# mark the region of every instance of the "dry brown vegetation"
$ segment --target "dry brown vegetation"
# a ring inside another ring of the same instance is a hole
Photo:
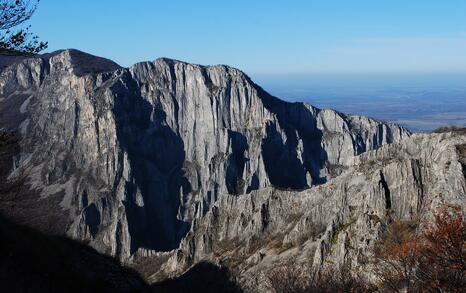
[[[305,292],[306,284],[306,278],[302,274],[301,270],[291,266],[283,266],[275,269],[269,272],[267,276],[271,286],[275,292],[289,293],[298,292]]]
[[[318,293],[359,292],[371,292],[375,291],[376,287],[367,284],[359,275],[351,273],[349,266],[344,266],[339,270],[328,268],[321,271],[307,274],[303,272],[301,268],[290,265],[277,268],[269,272],[268,277],[271,288],[278,293],[309,293],[314,292]]]
[[[439,209],[432,224],[421,233],[416,233],[416,226],[411,222],[396,221],[390,225],[385,236],[376,249],[375,273],[382,283],[378,284],[386,290],[397,292],[464,292],[466,285],[466,223],[461,209],[457,206],[445,205]]]
[[[466,222],[460,207],[449,205],[443,205],[437,212],[432,223],[420,232],[418,221],[393,221],[388,227],[375,249],[374,268],[373,272],[379,281],[373,284],[364,279],[353,271],[349,266],[343,266],[340,270],[328,269],[312,274],[305,274],[301,268],[290,265],[277,268],[267,274],[270,286],[275,292],[375,292],[464,292],[466,285]]]

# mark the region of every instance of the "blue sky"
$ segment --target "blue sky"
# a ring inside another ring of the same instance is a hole
[[[221,1],[188,1],[172,0],[168,1],[68,0],[42,0],[30,23],[34,32],[49,43],[49,51],[65,48],[75,48],[112,59],[122,65],[127,66],[139,61],[152,60],[163,56],[201,64],[228,64],[239,68],[252,75],[296,74],[447,73],[466,73],[466,0],[378,0],[272,1],[251,0]]]

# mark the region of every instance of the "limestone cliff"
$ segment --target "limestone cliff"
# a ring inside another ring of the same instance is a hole
[[[349,265],[355,272],[359,271],[369,276],[373,249],[383,230],[393,219],[416,220],[422,224],[430,221],[434,210],[444,203],[466,207],[466,136],[464,131],[429,135],[418,134],[397,143],[386,145],[353,158],[347,169],[339,176],[326,183],[300,192],[269,187],[246,195],[236,196],[229,195],[221,196],[204,217],[195,220],[190,231],[178,250],[169,255],[161,271],[156,271],[152,278],[157,279],[165,273],[176,272],[204,259],[232,267],[249,289],[258,287],[267,292],[265,277],[269,269],[282,265],[301,266],[305,269],[320,269],[326,266],[337,266]]]
[[[65,50],[44,55],[20,58],[2,57],[0,77],[0,128],[4,131],[14,131],[20,139],[20,151],[15,155],[14,166],[8,177],[10,181],[22,179],[29,189],[39,195],[22,207],[43,218],[52,212],[61,214],[61,233],[87,241],[98,250],[127,259],[138,251],[168,251],[178,248],[196,218],[203,218],[213,204],[232,199],[242,201],[242,193],[262,199],[273,187],[300,190],[325,183],[337,176],[352,164],[354,156],[410,136],[404,128],[363,117],[345,115],[332,110],[321,110],[302,103],[288,103],[269,95],[239,70],[225,66],[201,66],[168,59],[139,63],[125,69],[111,61],[74,50]],[[46,208],[37,210],[32,209],[34,201],[42,202]],[[14,209],[7,209],[6,213],[15,214]]]
[[[412,135],[402,127],[359,116],[350,116],[331,110],[321,110],[304,103],[288,103],[270,95],[254,83],[242,71],[226,66],[201,66],[168,59],[139,63],[125,69],[111,61],[74,50],[66,50],[30,57],[0,57],[0,212],[12,220],[52,234],[65,235],[86,242],[101,252],[115,256],[141,270],[153,281],[180,274],[197,263],[207,261],[228,266],[244,286],[268,291],[267,284],[262,279],[270,268],[289,263],[311,270],[329,266],[350,265],[354,271],[368,272],[373,247],[391,219],[416,219],[422,224],[428,221],[436,207],[445,202],[466,207],[466,136],[464,131]]]

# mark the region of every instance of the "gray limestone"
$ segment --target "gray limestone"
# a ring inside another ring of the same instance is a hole
[[[347,250],[345,242],[362,251],[376,238],[379,224],[370,220],[376,217],[383,219],[385,209],[390,208],[399,217],[408,217],[445,199],[464,203],[464,178],[453,150],[455,144],[464,143],[464,137],[444,134],[435,136],[412,135],[402,127],[364,117],[347,115],[331,110],[322,110],[304,103],[288,103],[270,95],[239,70],[226,66],[201,66],[168,59],[139,63],[125,69],[111,61],[74,50],[64,50],[49,54],[3,61],[4,67],[0,69],[0,130],[15,131],[20,138],[21,151],[15,158],[14,169],[10,171],[9,180],[23,179],[39,201],[59,197],[60,202],[49,207],[63,214],[64,234],[87,242],[98,250],[128,261],[148,256],[162,256],[168,259],[158,271],[158,275],[180,272],[199,260],[222,261],[242,260],[238,269],[246,276],[265,266],[294,257],[321,266],[328,258],[340,263],[347,258],[356,262],[359,253]],[[363,238],[352,239],[348,231],[336,232],[342,225],[359,233],[365,231]],[[442,159],[451,162],[447,173],[440,173]],[[385,193],[390,190],[390,207],[387,207]],[[279,246],[283,255],[274,250],[271,245]],[[47,216],[48,210],[38,211]]]

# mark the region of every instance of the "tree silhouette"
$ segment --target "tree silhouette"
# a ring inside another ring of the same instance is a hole
[[[30,32],[30,26],[20,27],[28,20],[29,20],[35,11],[40,0],[0,0],[0,52],[4,54],[7,53],[18,53],[35,54],[47,48],[47,42],[40,42],[38,37]]]

